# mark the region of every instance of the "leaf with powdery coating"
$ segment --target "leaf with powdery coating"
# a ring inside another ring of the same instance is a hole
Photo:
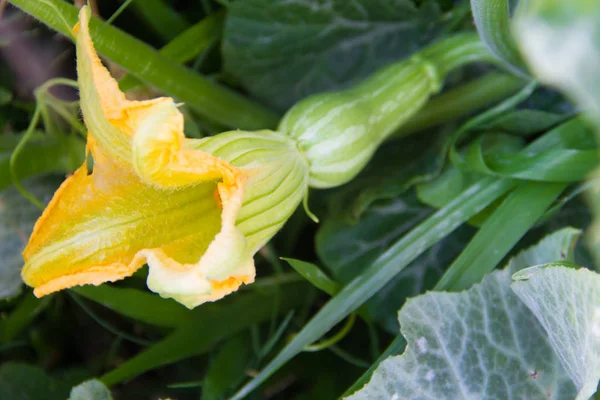
[[[68,400],[111,400],[113,399],[110,392],[106,386],[99,380],[94,379],[92,380],[86,381],[78,385],[72,389],[70,396]]]
[[[511,287],[517,295],[535,315],[547,332],[551,343],[567,372],[578,388],[577,400],[587,400],[595,393],[600,379],[600,275],[585,268],[576,270],[562,266],[545,265],[528,268],[519,272],[513,276],[514,282]]]
[[[566,399],[575,397],[576,390],[553,350],[544,328],[527,307],[510,289],[511,275],[531,263],[551,262],[571,257],[571,250],[579,232],[569,228],[555,233],[515,257],[506,269],[489,274],[482,282],[465,291],[458,293],[430,292],[409,300],[399,313],[399,321],[408,345],[404,354],[388,358],[378,367],[369,383],[349,398],[353,400],[372,399],[418,400],[425,399],[458,400],[527,399],[531,400]]]

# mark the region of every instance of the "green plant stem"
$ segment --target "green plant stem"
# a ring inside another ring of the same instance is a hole
[[[105,21],[103,26],[110,25],[112,25],[113,21],[120,16],[123,11],[131,4],[133,0],[127,0],[123,1],[120,7]]]
[[[436,72],[441,81],[452,71],[460,67],[473,62],[486,62],[497,63],[497,61],[482,42],[477,34],[471,33],[462,33],[439,41],[429,46],[418,55],[426,60],[431,62],[435,67]]]
[[[277,114],[214,82],[197,74],[158,52],[144,43],[118,29],[108,25],[103,27],[103,21],[93,17],[90,23],[91,36],[99,53],[121,66],[145,82],[184,102],[208,120],[230,127],[249,130],[271,128],[276,126],[279,118]],[[52,28],[72,39],[71,29],[77,22],[78,9],[62,0],[11,0],[10,2]]]
[[[468,83],[447,91],[435,97],[427,103],[427,105],[412,118],[398,129],[390,138],[391,140],[410,135],[416,132],[430,128],[467,115],[484,108],[514,93],[523,87],[527,82],[505,73],[491,73]]]
[[[41,210],[45,208],[44,204],[31,193],[22,186],[16,172],[16,163],[19,155],[34,133],[41,114],[41,109],[39,104],[37,104],[28,128],[24,135],[21,138],[11,155],[9,163],[9,168],[12,184],[18,189],[20,193]]]
[[[356,313],[351,313],[347,321],[344,325],[340,331],[330,338],[321,341],[304,347],[304,352],[315,352],[320,351],[329,347],[335,344],[344,338],[350,331],[355,323],[356,317]]]

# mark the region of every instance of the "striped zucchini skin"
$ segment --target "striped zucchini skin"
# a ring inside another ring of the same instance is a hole
[[[397,128],[414,115],[440,87],[440,79],[436,72],[436,67],[429,62],[416,56],[408,60],[390,65],[349,90],[314,95],[300,102],[289,110],[281,121],[278,131],[296,140],[298,147],[305,157],[309,165],[309,185],[314,188],[330,188],[344,184],[356,176],[371,158],[381,142]]]

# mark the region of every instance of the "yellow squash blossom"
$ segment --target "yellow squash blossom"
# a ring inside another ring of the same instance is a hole
[[[203,139],[185,139],[183,132],[184,118],[171,98],[160,98],[148,101],[128,101],[95,52],[88,30],[89,9],[85,7],[80,12],[79,23],[73,30],[76,36],[77,64],[82,113],[88,130],[88,150],[93,159],[92,171],[85,163],[63,183],[37,223],[24,252],[25,265],[22,274],[24,281],[35,289],[34,294],[41,296],[72,286],[113,281],[129,276],[146,263],[149,268],[148,287],[162,296],[172,298],[191,308],[207,301],[214,301],[238,289],[241,284],[254,282],[255,274],[253,256],[282,226],[307,192],[308,166],[292,139],[271,131],[248,132],[234,131]]]

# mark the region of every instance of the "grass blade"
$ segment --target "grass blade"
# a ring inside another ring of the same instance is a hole
[[[449,268],[436,285],[435,290],[458,290],[465,289],[478,282],[497,265],[531,227],[544,215],[546,210],[567,186],[563,183],[550,183],[526,182],[508,196],[487,220],[461,254]]]
[[[285,261],[297,272],[317,288],[332,296],[339,292],[341,288],[341,285],[327,276],[320,268],[313,264],[308,262],[289,258],[281,258]]]
[[[142,373],[151,369],[210,351],[217,343],[234,335],[255,324],[267,321],[271,317],[273,308],[277,306],[281,315],[303,303],[307,285],[302,282],[285,284],[279,299],[276,298],[277,292],[275,287],[268,288],[248,294],[240,294],[216,303],[207,304],[193,311],[193,318],[187,323],[181,326],[163,340],[122,364],[114,370],[104,375],[101,380],[108,386],[130,379]]]
[[[510,71],[518,75],[527,76],[527,73],[523,66],[523,63],[510,32],[510,27],[509,0],[471,0],[471,5],[473,17],[480,36],[488,48],[497,58],[501,60]]]
[[[253,379],[231,398],[237,400],[245,397],[288,361],[302,351],[308,345],[314,342],[330,330],[329,329],[359,307],[413,260],[431,246],[495,200],[510,190],[514,185],[513,180],[500,180],[493,178],[487,178],[473,185],[454,200],[434,214],[398,241],[384,253],[361,275],[348,284],[317,313],[282,351]]]

